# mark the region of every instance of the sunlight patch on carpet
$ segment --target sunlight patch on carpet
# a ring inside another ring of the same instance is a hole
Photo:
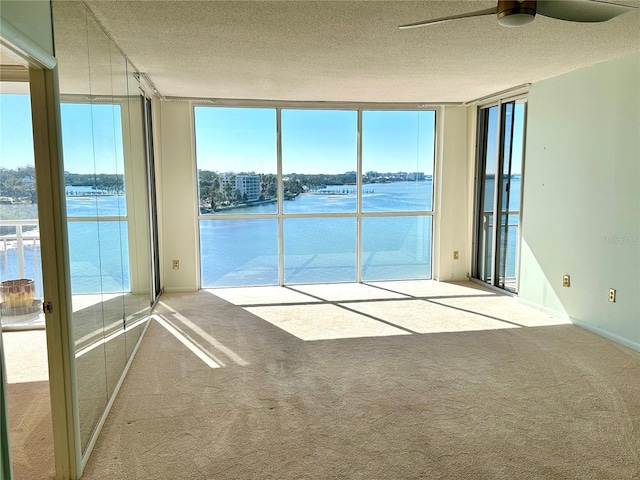
[[[321,301],[302,293],[296,292],[290,289],[277,286],[266,286],[262,287],[245,287],[221,288],[206,290],[205,291],[226,301],[235,305],[243,306],[256,305],[273,305],[318,302]]]
[[[155,315],[154,317],[156,321],[201,360],[208,366],[211,368],[219,368],[222,366],[216,362],[206,353],[193,342],[175,328],[160,315]]]
[[[368,337],[403,335],[410,334],[405,331],[334,305],[318,304],[319,305],[251,307],[246,310],[292,335],[306,341]]]

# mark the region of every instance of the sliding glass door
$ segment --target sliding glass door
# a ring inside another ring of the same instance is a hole
[[[143,94],[142,99],[144,105],[143,110],[143,121],[145,153],[147,177],[147,188],[149,207],[149,222],[151,275],[150,279],[151,283],[151,303],[154,304],[160,296],[162,290],[161,286],[160,271],[159,248],[158,219],[157,204],[154,145],[153,138],[153,126],[152,103],[151,98]]]
[[[473,277],[492,285],[516,293],[518,288],[517,276],[519,260],[519,235],[522,175],[526,105],[526,101],[521,99],[481,108],[478,117],[478,139],[476,193],[475,241]]]

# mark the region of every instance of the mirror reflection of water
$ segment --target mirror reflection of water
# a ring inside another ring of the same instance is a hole
[[[72,293],[118,292],[130,290],[127,221],[91,221],[69,222],[69,234]],[[222,273],[237,270],[252,265],[264,272],[255,276],[268,284],[277,283],[277,269],[275,275],[272,266],[277,264],[277,220],[238,220],[231,222],[201,221],[202,286],[215,284]],[[345,227],[344,222],[324,221],[309,218],[296,220],[285,232],[290,252],[298,245],[304,244],[306,239],[311,238],[318,251],[340,253],[332,258],[337,262],[355,268],[355,224]],[[432,209],[432,181],[365,184],[362,202],[364,212],[421,211]],[[355,213],[356,203],[355,186],[330,185],[326,187],[328,194],[302,194],[292,201],[284,202],[285,213]],[[67,213],[69,217],[126,216],[125,195],[74,195],[67,197]],[[384,223],[376,222],[376,228],[385,235],[371,233],[367,238],[367,248],[373,251],[401,250],[414,229],[413,217],[396,217],[393,223],[393,231],[384,228]],[[25,277],[36,279],[36,292],[42,292],[39,243],[25,242],[24,251]],[[4,278],[19,278],[16,244],[10,241],[6,252],[0,252],[0,270]],[[517,228],[508,228],[507,275],[515,277]],[[278,204],[272,203],[253,207],[227,210],[227,214],[276,214]],[[516,177],[511,182],[510,210],[518,210],[520,201],[520,179]],[[235,246],[234,255],[221,255],[218,245],[228,242]],[[268,269],[263,265],[255,266],[255,258],[270,258]],[[66,187],[76,193],[93,192],[89,187]],[[326,265],[327,270],[336,269],[336,263]],[[517,217],[512,215],[509,223],[517,223]],[[246,235],[248,224],[252,234]],[[431,238],[427,239],[429,252]],[[313,275],[324,276],[321,271]]]
[[[93,219],[86,221],[73,221],[68,223],[72,294],[130,291],[130,283],[128,266],[129,262],[127,221],[95,221],[95,217],[118,216],[126,216],[126,200],[124,195],[110,195],[88,196],[75,195],[67,197],[67,217],[84,217]],[[34,244],[33,240],[26,239],[23,243],[24,277],[34,279],[36,283],[36,294],[42,296],[42,282],[40,248],[39,240]],[[0,241],[0,271],[3,279],[20,279],[17,242],[9,239],[6,243]],[[93,192],[89,187],[66,187],[78,193]],[[25,237],[40,235],[37,229],[29,230],[24,227]],[[4,205],[4,209],[24,209],[22,205]]]

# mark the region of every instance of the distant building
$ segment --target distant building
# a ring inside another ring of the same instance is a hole
[[[235,175],[229,174],[222,174],[220,177],[220,188],[223,193],[227,194],[229,184],[233,189],[233,198],[228,198],[231,200],[245,200],[248,202],[260,200],[260,176],[258,175],[239,174]]]
[[[260,194],[260,175],[243,175],[236,175],[236,189],[239,190],[240,194],[243,199],[250,202],[259,200]]]
[[[407,174],[407,180],[411,180],[424,181],[425,179],[425,174],[422,172],[412,172]]]

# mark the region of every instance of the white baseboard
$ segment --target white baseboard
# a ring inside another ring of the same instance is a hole
[[[572,319],[567,313],[560,311],[544,306],[538,304],[518,297],[519,303],[543,312],[561,320],[568,321],[572,322]]]
[[[634,342],[630,340],[593,325],[581,321],[574,318],[563,312],[560,312],[523,299],[519,299],[520,303],[548,314],[562,320],[568,321],[577,326],[615,342],[625,346],[634,350],[640,352],[640,343]]]
[[[571,322],[576,325],[584,329],[630,348],[636,351],[640,352],[640,343],[634,342],[605,330],[595,326],[585,323],[571,317]]]
[[[167,287],[163,288],[163,293],[188,293],[197,292],[198,290],[199,289],[189,288],[178,288]]]

